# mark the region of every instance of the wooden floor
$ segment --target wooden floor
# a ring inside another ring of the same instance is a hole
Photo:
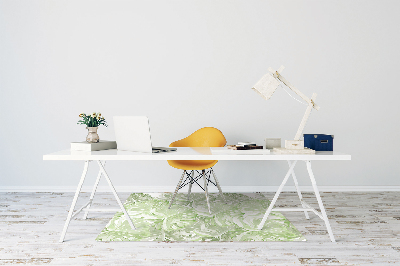
[[[286,217],[306,236],[307,242],[183,242],[172,243],[148,242],[95,242],[95,238],[114,214],[105,214],[91,213],[88,220],[82,220],[82,214],[72,221],[63,244],[58,241],[73,195],[72,193],[0,193],[0,265],[12,264],[31,265],[165,265],[173,264],[180,265],[365,265],[369,264],[380,265],[400,265],[400,192],[352,192],[336,193],[321,193],[337,243],[331,243],[322,220],[310,213],[310,220],[306,220],[301,212],[285,212]],[[289,207],[297,206],[298,200],[296,194],[288,192],[281,195],[277,205]],[[98,193],[95,202],[102,207],[117,207],[110,193]],[[312,193],[305,193],[304,197],[313,206],[318,206]],[[86,202],[90,194],[85,192],[77,204]],[[119,193],[123,201],[128,197],[128,193]],[[273,193],[265,193],[272,199]]]

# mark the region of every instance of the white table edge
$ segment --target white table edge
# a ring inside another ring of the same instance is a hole
[[[74,152],[74,154],[69,150],[64,150],[49,154],[43,155],[43,160],[66,160],[70,161],[103,160],[111,161],[118,160],[147,160],[151,161],[168,160],[217,160],[240,161],[260,161],[271,160],[275,161],[284,160],[297,160],[306,161],[304,160],[317,161],[351,160],[351,155],[338,152],[318,152],[315,154],[258,154],[210,154],[196,154],[179,152],[179,147],[177,152],[162,153],[156,154],[149,154],[137,152],[124,152],[121,154],[108,154],[111,152],[121,152],[116,150],[110,150],[90,152]]]

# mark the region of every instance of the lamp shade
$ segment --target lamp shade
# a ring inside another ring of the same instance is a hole
[[[280,84],[280,81],[278,80],[273,76],[269,73],[267,73],[256,83],[252,89],[256,91],[259,94],[266,100],[268,100],[272,95]]]

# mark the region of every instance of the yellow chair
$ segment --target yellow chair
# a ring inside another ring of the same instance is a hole
[[[176,188],[170,203],[169,208],[171,207],[174,200],[179,189],[183,188],[184,186],[189,185],[188,195],[188,199],[190,198],[191,188],[194,183],[198,184],[205,192],[206,196],[209,213],[211,214],[208,193],[208,184],[211,183],[218,187],[219,192],[223,197],[222,191],[216,176],[212,168],[218,161],[216,160],[168,160],[169,165],[180,170],[184,170]],[[191,134],[191,135],[183,139],[174,142],[170,144],[170,147],[223,147],[226,143],[226,139],[220,130],[212,127],[204,127]],[[197,181],[203,176],[204,186],[203,188]],[[213,175],[215,182],[211,181],[211,173]],[[194,175],[196,171],[197,175],[195,177]],[[183,180],[186,174],[186,178],[183,182]],[[210,168],[210,170],[205,170]]]

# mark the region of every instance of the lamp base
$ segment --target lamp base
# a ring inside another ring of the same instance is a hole
[[[285,148],[288,149],[292,150],[293,149],[300,150],[304,149],[304,141],[302,140],[285,140]]]
[[[276,154],[315,154],[315,150],[309,149],[310,148],[296,149],[278,148],[273,148],[273,153]]]

